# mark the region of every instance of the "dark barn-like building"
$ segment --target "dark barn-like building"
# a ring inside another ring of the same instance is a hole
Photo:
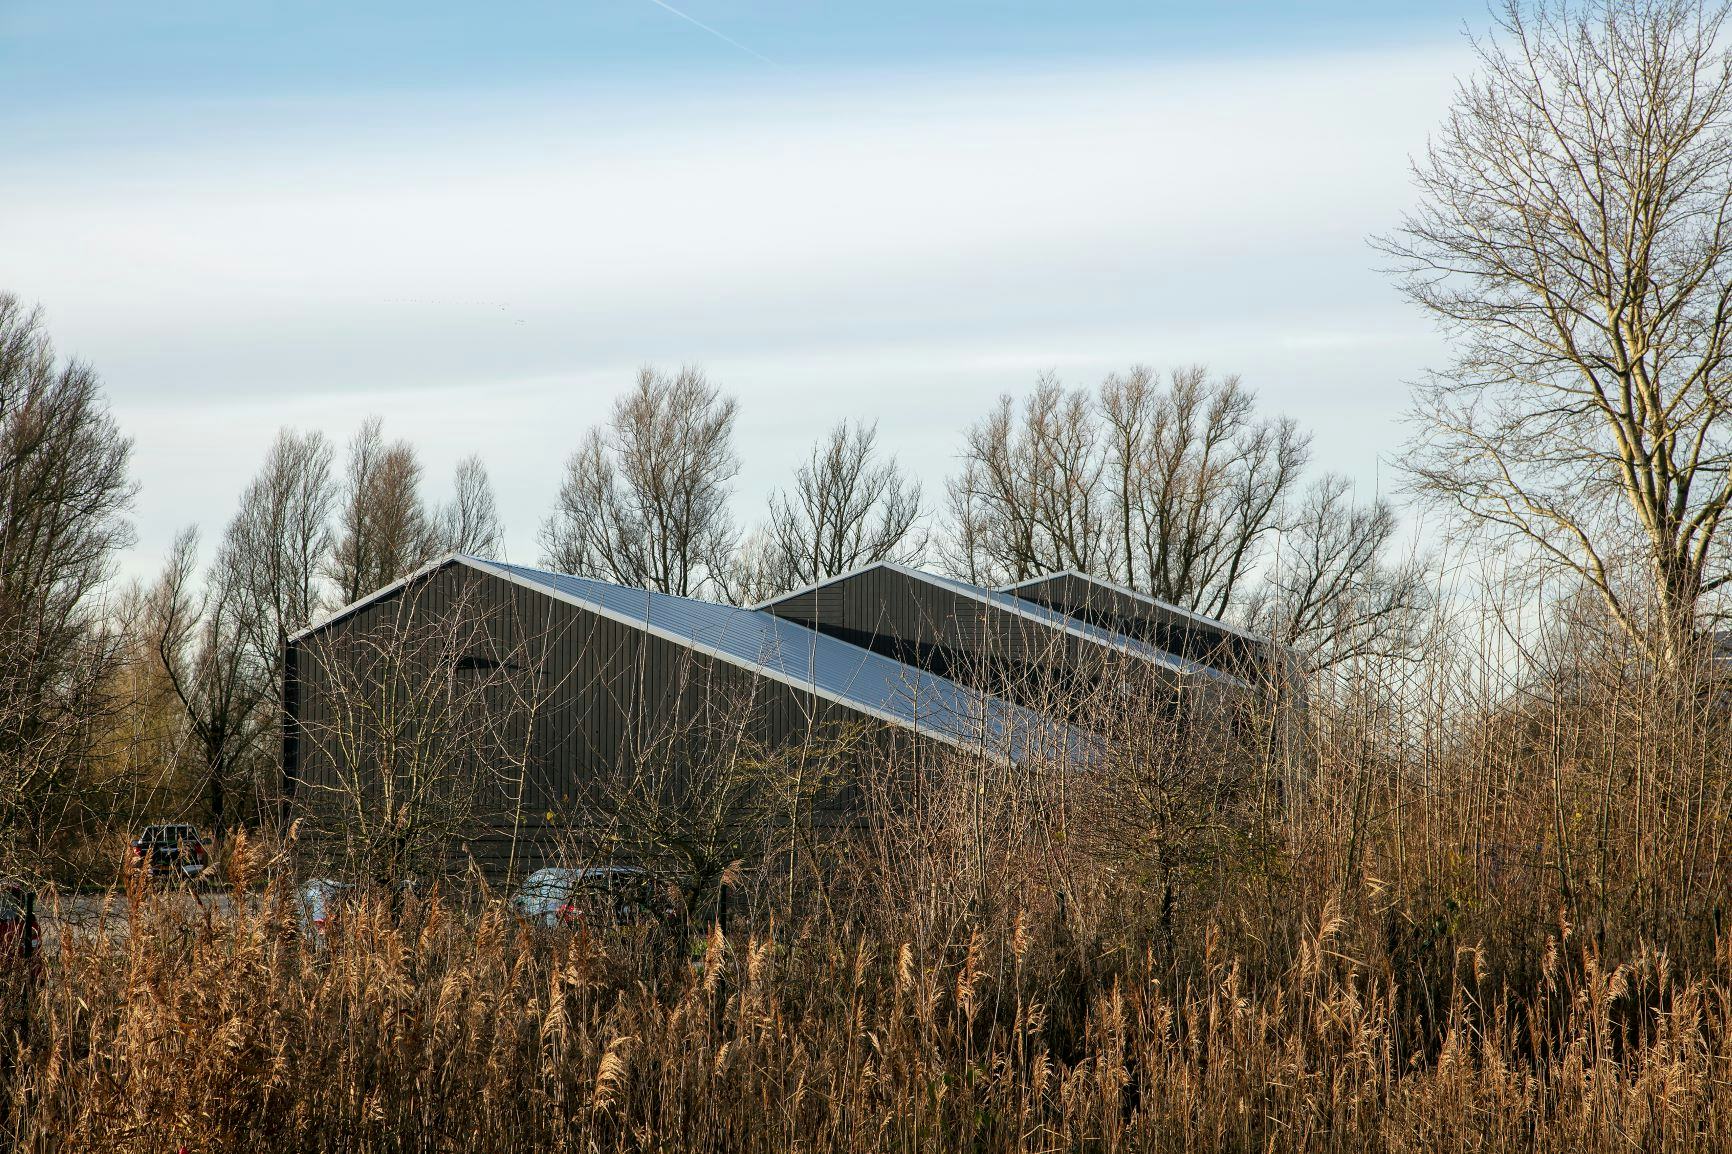
[[[1142,636],[1024,597],[882,561],[764,602],[761,610],[904,663],[1038,709],[1055,702],[1088,697],[1105,677],[1140,672],[1173,689],[1219,690],[1245,687],[1234,673],[1161,645],[1154,636]]]
[[[1272,662],[1279,666],[1279,656],[1267,638],[1110,582],[1069,569],[1001,587],[999,591],[1121,635],[1134,637],[1156,648],[1249,680],[1259,680]]]
[[[1045,720],[1004,701],[776,614],[659,594],[599,581],[452,555],[334,614],[291,638],[286,656],[284,771],[297,806],[348,806],[354,823],[373,819],[355,807],[389,805],[388,790],[413,799],[414,783],[398,779],[461,745],[489,792],[460,838],[468,855],[485,864],[534,862],[568,804],[597,776],[618,772],[678,740],[691,758],[705,756],[703,744],[727,741],[767,750],[806,745],[844,731],[884,744],[961,746],[1020,761],[1042,737]]]
[[[959,748],[1012,763],[1056,755],[1088,762],[1102,737],[1152,704],[1167,716],[1239,734],[1262,701],[1253,690],[1273,648],[1253,635],[1077,573],[1060,573],[998,591],[888,563],[870,565],[748,609],[672,596],[521,566],[453,554],[329,616],[291,638],[285,658],[284,768],[292,803],[332,840],[388,842],[398,813],[460,814],[440,837],[489,870],[521,872],[546,857],[598,782],[638,780],[660,765],[706,767],[731,758],[805,758],[844,748],[858,765],[872,761],[860,742],[916,765],[933,747]]]

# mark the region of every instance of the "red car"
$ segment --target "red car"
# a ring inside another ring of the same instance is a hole
[[[35,895],[29,886],[15,879],[0,880],[0,973],[9,970],[14,964],[21,964],[33,971],[40,963],[41,938],[40,929],[35,913]]]

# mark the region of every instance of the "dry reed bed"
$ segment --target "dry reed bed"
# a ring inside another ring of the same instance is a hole
[[[12,992],[5,1124],[19,1149],[188,1150],[938,1150],[1483,1150],[1680,1150],[1732,1142],[1724,1083],[1732,1069],[1732,982],[1677,980],[1655,953],[1609,969],[1564,943],[1548,955],[1542,991],[1528,1005],[1481,1006],[1470,955],[1463,958],[1442,1043],[1432,1054],[1398,1058],[1389,986],[1344,955],[1341,920],[1328,912],[1279,982],[1252,992],[1231,959],[1211,957],[1201,977],[1177,991],[1146,962],[1091,977],[1060,958],[1026,918],[1001,942],[980,937],[930,958],[908,944],[811,933],[731,942],[713,933],[693,963],[646,939],[537,938],[495,907],[470,918],[448,899],[358,903],[322,952],[304,946],[282,893],[272,890],[258,909],[202,918],[148,897],[135,904],[131,937],[72,932],[33,993]]]

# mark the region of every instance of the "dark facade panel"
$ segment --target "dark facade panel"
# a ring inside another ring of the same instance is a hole
[[[889,564],[881,563],[769,602],[762,609],[831,636],[1035,709],[1050,709],[1055,701],[1081,700],[1093,694],[1106,679],[1151,672],[1177,687],[1190,674],[1205,682],[1219,680],[1221,672],[1157,649],[1136,636],[1115,634],[1086,621],[1071,620],[1062,613],[1001,593]]]
[[[1262,676],[1271,656],[1267,640],[1223,623],[1080,573],[1063,572],[1006,587],[1001,591],[1118,633],[1127,635],[1219,670],[1253,681]]]
[[[485,687],[486,737],[500,756],[472,768],[485,793],[461,851],[493,869],[534,863],[580,793],[602,774],[621,773],[677,743],[694,759],[717,752],[717,743],[746,742],[758,750],[789,750],[845,732],[880,749],[896,748],[917,755],[942,735],[919,722],[944,720],[906,703],[886,703],[884,660],[822,638],[803,653],[813,635],[767,615],[691,607],[687,628],[734,619],[738,632],[759,628],[790,650],[784,663],[808,670],[815,684],[803,684],[780,667],[753,668],[736,653],[712,653],[689,638],[670,636],[649,621],[624,620],[605,604],[572,603],[566,584],[536,584],[554,576],[455,558],[294,638],[286,655],[285,771],[297,804],[307,812],[346,793],[339,783],[369,780],[348,763],[359,754],[343,735],[396,706],[408,711],[419,699],[460,688],[463,677]],[[352,716],[381,659],[380,652],[429,622],[450,622],[457,633],[439,635],[436,678],[422,670],[405,675],[403,690],[364,720]],[[1003,726],[1012,708],[906,669],[909,690],[948,698],[948,706],[976,700]],[[817,689],[843,675],[839,692],[848,693],[848,651],[863,670],[853,687],[866,695],[857,704]]]

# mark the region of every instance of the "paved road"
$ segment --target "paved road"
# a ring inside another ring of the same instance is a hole
[[[44,952],[50,955],[56,953],[63,938],[70,933],[106,933],[123,937],[129,929],[131,909],[125,892],[117,890],[105,893],[82,893],[59,894],[39,892],[36,910],[42,933]],[[180,888],[166,891],[154,896],[169,903],[172,910],[191,918],[197,918],[207,912],[212,916],[226,916],[234,909],[231,894],[222,891],[200,892]]]

